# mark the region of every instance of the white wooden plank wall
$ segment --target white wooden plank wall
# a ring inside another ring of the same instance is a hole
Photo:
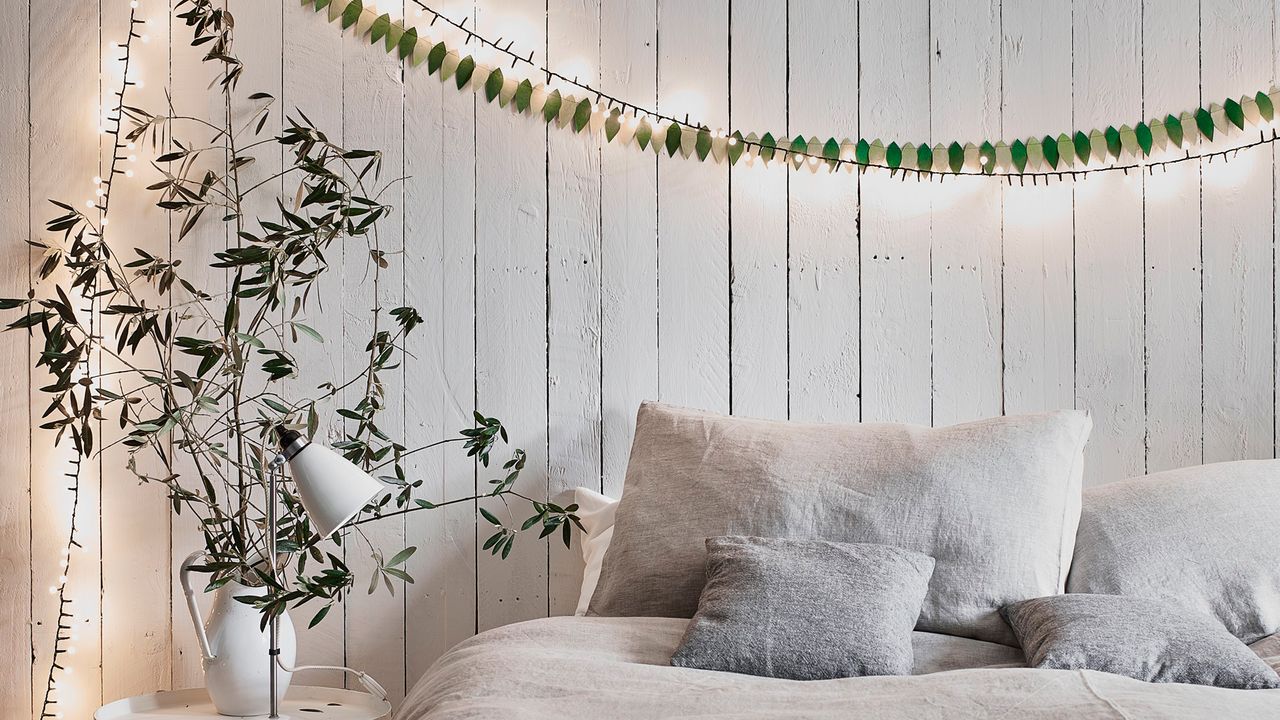
[[[503,419],[530,459],[518,489],[562,498],[576,485],[620,492],[637,404],[647,398],[775,418],[940,423],[1076,405],[1091,410],[1096,424],[1085,467],[1089,484],[1205,461],[1276,455],[1275,152],[1266,149],[1141,177],[1116,174],[1050,186],[975,180],[922,184],[894,177],[670,160],[527,120],[398,64],[292,1],[227,0],[238,21],[237,50],[249,66],[241,88],[275,94],[279,112],[303,111],[339,142],[383,150],[382,181],[409,176],[386,195],[397,209],[378,238],[393,267],[373,287],[362,246],[333,249],[321,298],[302,319],[327,338],[325,347],[302,338],[299,394],[362,363],[374,303],[417,306],[427,324],[410,338],[404,368],[388,374],[386,429],[419,445],[469,425],[472,407]],[[1275,80],[1275,0],[1043,0],[861,0],[445,0],[440,9],[621,97],[718,128],[770,131],[780,140],[813,135],[939,143],[983,137],[1026,138],[1183,109],[1267,86]],[[575,551],[524,539],[505,563],[478,549],[492,530],[465,504],[369,527],[369,538],[391,551],[412,543],[414,586],[368,596],[358,587],[344,610],[302,636],[300,653],[309,663],[350,663],[373,672],[398,700],[441,652],[478,630],[573,609],[581,563]],[[171,567],[201,542],[187,516],[169,519],[158,490],[126,479],[113,452],[86,466],[71,587],[80,642],[63,712],[79,718],[104,699],[199,682],[199,658]],[[122,33],[127,0],[0,0],[7,19],[0,34],[0,208],[9,226],[40,238],[50,196],[83,201],[106,154],[96,134],[98,97],[112,90],[102,50]],[[10,479],[0,491],[1,647],[34,663],[0,676],[0,715],[19,718],[37,709],[44,690],[59,552],[67,527],[66,459],[34,425],[43,409],[38,376],[21,370],[0,384]],[[167,84],[181,112],[216,119],[222,111],[182,22],[163,22],[172,0],[141,0],[152,42],[139,46],[147,83],[140,102],[159,103]],[[138,193],[147,173],[118,186],[112,226],[189,263],[230,241],[222,227],[205,226],[181,242]],[[497,475],[448,452],[411,456],[407,465],[433,501],[469,494]],[[24,335],[0,334],[0,357],[20,368],[37,350]],[[7,267],[30,264],[17,233],[5,241]],[[0,278],[4,296],[22,292],[31,280],[25,269]],[[274,194],[290,197],[294,187],[279,182],[254,208],[269,217]],[[373,567],[359,539],[344,550],[355,568]],[[381,10],[416,18],[408,0],[378,0]],[[247,172],[265,178],[284,158],[272,154]],[[57,150],[56,164],[33,158],[36,147]],[[304,681],[341,684],[341,676],[321,673]]]

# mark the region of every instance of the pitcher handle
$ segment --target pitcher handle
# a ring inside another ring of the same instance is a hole
[[[206,559],[206,551],[198,551],[191,554],[181,563],[179,577],[186,599],[188,610],[193,623],[204,661],[212,661],[215,657],[209,643],[195,595],[190,583],[191,566]]]

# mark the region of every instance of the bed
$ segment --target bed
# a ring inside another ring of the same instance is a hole
[[[807,682],[671,667],[668,662],[688,623],[687,619],[558,617],[523,622],[481,633],[447,652],[409,693],[397,716],[401,720],[616,718],[620,720],[647,718],[1020,718],[1084,720],[1092,718],[1280,718],[1280,690],[1233,690],[1197,685],[1147,683],[1099,672],[1026,669],[1016,648],[976,640],[919,632],[913,636],[918,674],[910,677],[869,677]],[[1253,646],[1273,667],[1280,668],[1280,642],[1273,639]]]

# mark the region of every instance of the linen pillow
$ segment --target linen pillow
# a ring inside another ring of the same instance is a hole
[[[1276,532],[1276,520],[1280,515],[1280,460],[1219,463],[1175,470],[1090,488],[1084,492],[1082,517],[1076,541],[1075,557],[1067,585],[1068,592],[1105,593],[1138,596],[1167,601],[1216,617],[1239,639],[1248,644],[1280,631],[1280,532]]]
[[[1029,666],[1043,669],[1094,670],[1122,675],[1143,681],[1186,683],[1241,689],[1280,688],[1280,678],[1262,659],[1230,633],[1212,617],[1162,602],[1135,597],[1095,594],[1066,594],[1023,601],[1003,607],[1002,612],[1020,641]]]
[[[585,615],[590,600],[597,584],[604,554],[611,542],[616,509],[619,501],[587,488],[579,487],[575,489],[575,503],[580,507],[576,513],[583,527],[580,544],[584,562],[584,574],[575,615],[580,616]]]
[[[1016,644],[997,609],[1010,602],[1060,592],[1069,566],[1079,509],[1082,450],[1092,423],[1084,412],[1068,411],[986,420],[937,429],[891,424],[842,425],[794,423],[729,417],[649,402],[641,406],[613,536],[588,615],[692,617],[704,578],[704,539],[712,536],[742,535],[888,544],[935,557],[936,569],[917,629]]]
[[[935,562],[926,555],[890,546],[748,537],[719,537],[706,540],[706,580],[696,613],[670,663],[677,666],[799,680],[815,680],[872,675],[910,675],[913,669],[912,631],[925,595]]]

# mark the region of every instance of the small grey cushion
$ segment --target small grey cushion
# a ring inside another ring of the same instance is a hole
[[[1250,643],[1280,631],[1280,537],[1275,521],[1280,515],[1280,460],[1228,462],[1185,468],[1086,489],[1073,563],[1067,585],[1068,592],[1105,593],[1145,597],[1178,604],[1218,618],[1240,641]]]
[[[1243,689],[1280,688],[1280,677],[1257,655],[1210,616],[1150,599],[1102,594],[1066,594],[1023,601],[1006,606],[1001,610],[1021,643],[1029,666],[1044,669],[1094,670],[1122,675],[1144,681],[1185,683]]]
[[[1081,457],[1092,424],[1085,412],[1069,411],[997,418],[939,428],[892,424],[841,425],[775,421],[726,416],[647,402],[640,411],[614,532],[587,615],[692,617],[704,579],[704,539],[726,534],[895,545],[936,558],[936,568],[917,629],[1016,645],[1015,639],[997,612],[1002,604],[1062,592],[1073,549],[1081,496]]]
[[[677,666],[799,680],[811,680],[874,675],[910,675],[913,668],[912,632],[935,564],[931,557],[892,546],[748,537],[721,537],[707,539],[706,581],[697,610],[671,662]]]

